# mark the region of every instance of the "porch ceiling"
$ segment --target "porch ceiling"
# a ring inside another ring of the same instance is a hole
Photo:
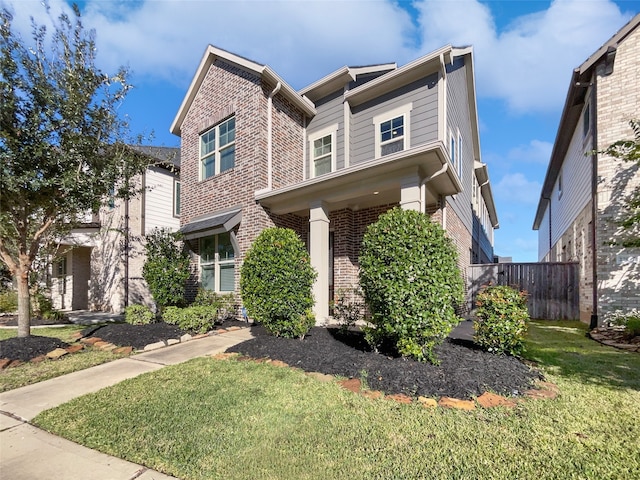
[[[460,192],[462,187],[451,165],[442,141],[429,144],[352,166],[284,188],[256,194],[256,200],[276,214],[294,213],[302,215],[307,213],[311,204],[322,201],[332,210],[347,208],[356,210],[373,206],[400,202],[401,181],[411,175],[417,174],[422,182],[431,177],[427,182],[427,203],[434,201],[437,195],[452,195]]]

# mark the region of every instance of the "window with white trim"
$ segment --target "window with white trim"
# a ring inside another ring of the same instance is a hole
[[[324,129],[309,135],[310,162],[310,176],[313,178],[336,170],[336,136],[338,125],[334,124]]]
[[[200,284],[203,289],[210,290],[217,292],[230,292],[235,290],[235,253],[231,238],[231,232],[226,232],[216,235],[200,238],[199,242],[200,252]]]
[[[180,196],[180,192],[181,186],[180,181],[174,179],[173,205],[173,213],[174,217],[179,217],[180,215],[181,207]]]
[[[410,128],[410,113],[412,109],[412,102],[376,116],[372,119],[375,126],[375,159],[410,148],[410,140],[409,136]]]
[[[460,131],[458,129],[457,136],[457,150],[458,148],[457,155],[457,168],[458,176],[461,180],[462,178],[462,139]]]
[[[563,190],[563,176],[561,171],[558,176],[558,198],[559,200],[562,196]]]
[[[231,117],[217,125],[200,135],[200,149],[201,181],[233,168],[235,163],[235,117]]]
[[[455,168],[457,164],[457,157],[456,138],[451,130],[449,132],[450,141],[449,146],[449,150],[451,162],[454,167]]]

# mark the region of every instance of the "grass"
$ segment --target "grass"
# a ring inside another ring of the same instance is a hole
[[[0,371],[0,392],[6,391],[35,383],[114,360],[123,356],[95,349],[87,346],[84,350],[70,355],[66,355],[56,360],[46,360],[37,364],[27,363]],[[72,344],[76,340],[71,336],[87,327],[84,326],[64,326],[66,327],[32,329],[32,335],[58,338],[67,343]],[[0,329],[0,341],[17,335],[17,329]]]
[[[469,412],[423,408],[417,404],[405,405],[383,400],[371,400],[343,390],[334,383],[321,383],[296,370],[249,362],[225,361],[202,358],[146,374],[40,414],[33,422],[47,430],[87,446],[170,474],[185,480],[215,478],[238,479],[316,479],[399,479],[444,478],[458,479],[563,478],[623,479],[640,478],[640,419],[637,412],[640,401],[640,356],[602,346],[586,338],[584,326],[576,322],[549,323],[533,322],[527,343],[527,356],[539,364],[549,380],[559,385],[562,394],[555,400],[529,400],[512,410],[501,408]]]

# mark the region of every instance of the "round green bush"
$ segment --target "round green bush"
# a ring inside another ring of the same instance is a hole
[[[155,316],[153,312],[147,307],[143,305],[131,305],[125,308],[125,322],[134,325],[144,325],[149,324],[155,322]]]
[[[492,353],[518,355],[524,351],[524,338],[527,326],[525,321],[529,320],[526,294],[508,286],[489,286],[478,294],[476,303],[477,307],[476,314],[477,318],[474,322],[475,335],[474,339],[477,344]]]
[[[360,284],[370,313],[372,326],[366,333],[367,340],[375,346],[390,340],[401,355],[438,363],[433,348],[444,340],[460,320],[454,309],[463,301],[463,282],[457,263],[457,253],[453,244],[439,225],[431,221],[427,215],[416,211],[394,208],[379,217],[378,221],[368,226],[364,236],[359,260],[360,266]]]
[[[273,227],[264,230],[260,233],[248,251],[241,268],[240,286],[242,299],[249,317],[260,323],[273,335],[291,338],[303,338],[313,325],[313,316],[309,314],[314,304],[312,286],[317,274],[310,263],[310,259],[304,244],[292,229]]]

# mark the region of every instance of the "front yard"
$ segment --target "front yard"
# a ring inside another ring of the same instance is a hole
[[[405,405],[383,399],[373,400],[345,391],[335,383],[322,383],[297,370],[250,362],[202,358],[138,377],[43,413],[33,421],[41,427],[88,446],[185,479],[226,478],[310,478],[463,478],[577,478],[610,479],[640,478],[640,416],[640,355],[603,346],[586,338],[584,326],[576,322],[533,322],[528,336],[526,357],[539,365],[548,380],[558,385],[561,393],[556,400],[526,400],[514,408],[478,409],[470,412],[438,408],[429,410],[416,403]]]

